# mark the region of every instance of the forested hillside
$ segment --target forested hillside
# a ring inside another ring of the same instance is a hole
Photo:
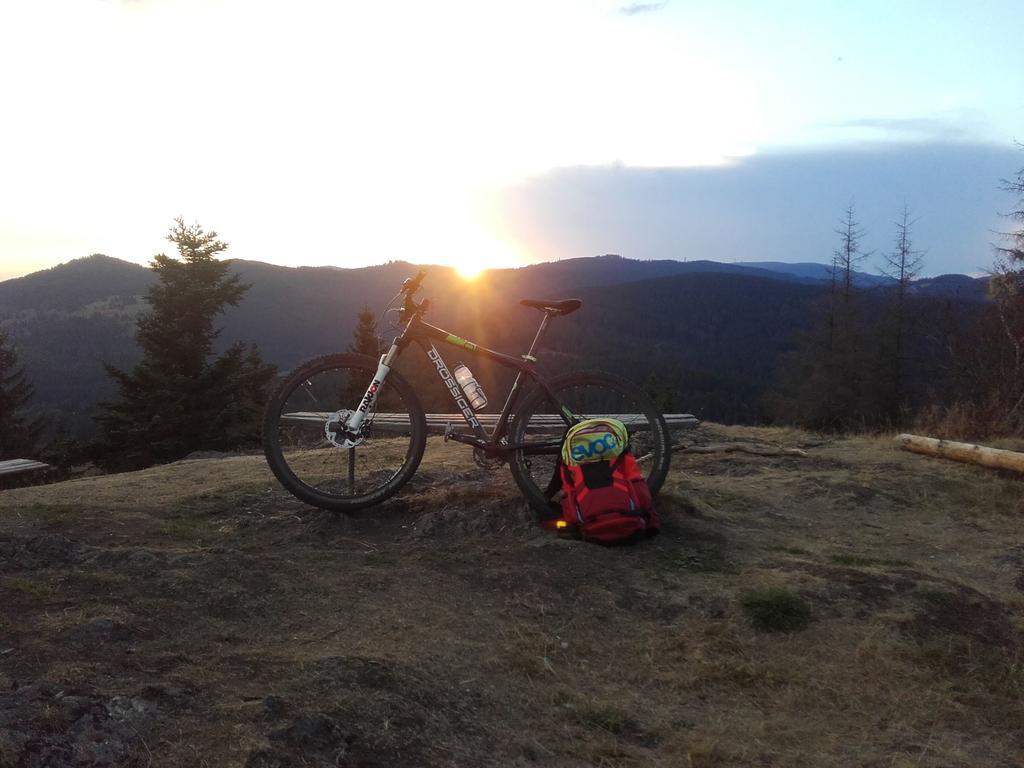
[[[664,407],[693,412],[708,420],[739,421],[756,420],[778,356],[792,347],[795,334],[808,325],[827,284],[801,273],[795,276],[767,269],[710,262],[642,261],[603,256],[491,271],[468,283],[448,268],[431,266],[421,294],[433,300],[428,320],[459,334],[512,353],[524,352],[541,316],[517,303],[522,298],[580,297],[585,303],[579,312],[554,322],[541,363],[552,372],[594,366],[624,372],[659,396]],[[80,435],[90,432],[92,406],[115,391],[101,363],[127,368],[139,358],[134,339],[136,315],[147,306],[140,299],[154,280],[147,268],[102,256],[94,256],[0,284],[0,327],[7,331],[36,390],[36,406],[60,415],[60,423]],[[235,260],[232,268],[250,288],[243,302],[224,313],[219,347],[238,341],[257,343],[265,359],[286,370],[305,358],[348,347],[358,311],[365,306],[380,312],[402,282],[418,268],[402,261],[362,269],[292,268]],[[984,282],[960,275],[917,281],[919,300],[931,316],[968,313],[984,295]],[[434,381],[423,381],[427,407],[441,407],[446,401]],[[414,349],[401,367],[417,377],[423,375],[422,358]],[[467,359],[492,392],[496,385],[492,371]],[[877,289],[866,301],[881,301],[882,289]]]

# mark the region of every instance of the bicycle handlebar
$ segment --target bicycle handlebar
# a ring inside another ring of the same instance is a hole
[[[430,301],[425,299],[418,304],[413,300],[413,296],[419,288],[426,275],[426,270],[421,269],[414,278],[407,278],[403,281],[401,292],[404,296],[403,306],[400,316],[403,322],[406,321],[416,314],[421,314],[426,311]]]
[[[406,278],[402,285],[402,291],[410,296],[417,291],[426,275],[426,270],[421,269],[414,278]]]

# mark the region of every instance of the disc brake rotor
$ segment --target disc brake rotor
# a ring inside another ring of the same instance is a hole
[[[354,412],[348,409],[342,409],[329,415],[324,425],[324,430],[326,438],[332,445],[338,448],[349,449],[361,444],[364,439],[363,435],[350,432],[346,427],[347,422]]]

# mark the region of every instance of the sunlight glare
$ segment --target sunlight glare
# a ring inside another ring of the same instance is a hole
[[[455,265],[455,270],[458,276],[464,280],[471,282],[481,275],[485,270],[487,268],[479,264],[469,263],[467,264]]]
[[[475,224],[471,224],[461,229],[454,242],[450,242],[449,256],[445,263],[450,264],[461,278],[472,282],[488,269],[502,268],[518,266],[524,263],[522,256],[510,245],[482,226]]]

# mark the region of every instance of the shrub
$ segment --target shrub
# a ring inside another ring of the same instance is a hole
[[[811,612],[809,604],[802,598],[789,590],[778,588],[772,588],[746,592],[741,597],[741,605],[751,619],[756,629],[767,632],[791,632],[805,628],[811,620]]]

